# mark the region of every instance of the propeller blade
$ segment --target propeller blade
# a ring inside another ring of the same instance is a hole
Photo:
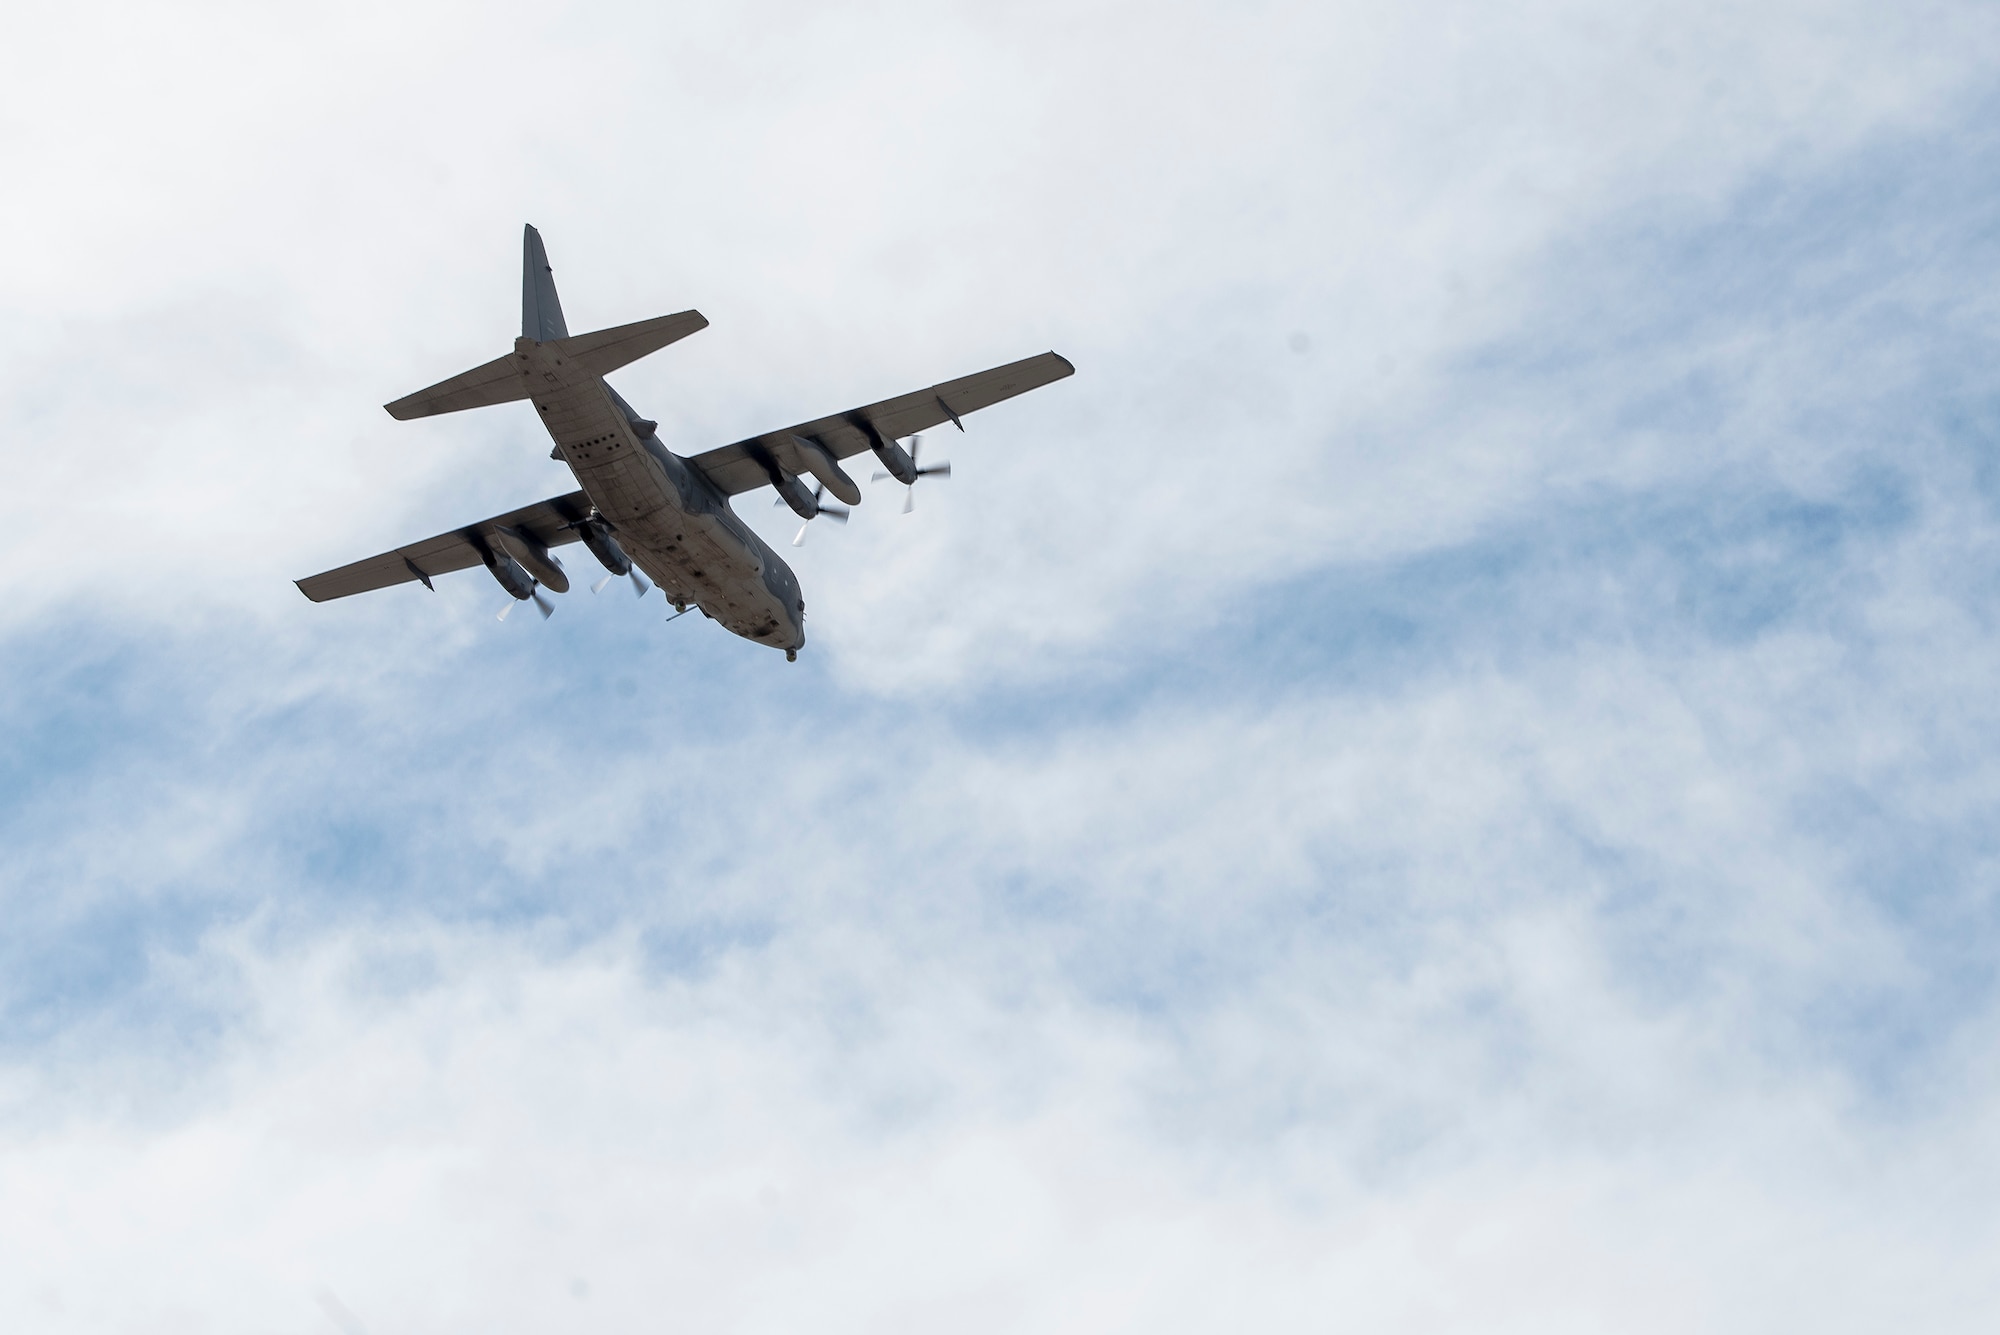
[[[608,572],[605,576],[595,582],[591,587],[591,591],[594,595],[599,593],[616,577]]]
[[[627,573],[634,587],[636,597],[643,598],[652,586],[636,566],[632,566]]]
[[[795,547],[802,547],[810,521],[803,523],[792,541],[791,545]]]
[[[892,475],[882,471],[878,471],[873,474],[872,481],[878,482],[888,478]]]
[[[914,466],[919,456],[923,437],[919,434],[912,437],[909,452],[911,460]]]
[[[849,521],[850,512],[847,508],[838,506],[822,506],[818,513],[835,521],[843,524]]]
[[[914,485],[906,487],[906,498],[902,510],[902,514],[908,514],[912,512],[914,500]]]
[[[511,601],[498,613],[497,620],[504,622],[512,611],[516,605],[516,601]]]
[[[942,478],[949,478],[951,474],[951,465],[948,461],[940,464],[918,470],[918,476],[936,476]]]
[[[553,615],[554,607],[537,589],[531,596],[532,600],[545,621]]]

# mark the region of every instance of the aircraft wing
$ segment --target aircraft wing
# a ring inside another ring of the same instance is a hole
[[[771,475],[758,455],[783,459],[791,452],[790,439],[794,435],[817,439],[836,459],[856,455],[871,448],[869,424],[887,441],[901,439],[1074,374],[1074,367],[1060,355],[1050,352],[848,411],[768,433],[696,455],[689,460],[727,496],[770,485]]]
[[[503,526],[525,530],[539,539],[544,546],[554,547],[579,540],[579,531],[567,525],[590,514],[591,504],[580,490],[498,516],[295,582],[310,601],[321,602],[481,565],[483,558],[471,535]]]

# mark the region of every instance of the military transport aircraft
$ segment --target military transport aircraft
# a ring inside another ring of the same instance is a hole
[[[729,497],[769,485],[807,523],[821,513],[845,521],[846,510],[821,503],[826,492],[850,506],[861,502],[861,490],[838,461],[871,450],[889,477],[911,489],[924,476],[948,475],[949,464],[919,467],[917,442],[907,451],[897,442],[949,421],[963,432],[962,416],[1073,374],[1073,365],[1051,352],[683,458],[667,450],[648,421],[603,380],[605,375],[707,326],[700,312],[688,311],[574,336],[568,333],[540,234],[528,225],[524,238],[523,331],[511,353],[386,405],[391,417],[403,420],[518,400],[531,400],[556,445],[551,456],[568,464],[582,489],[296,582],[315,603],[415,580],[431,589],[434,576],[482,564],[516,601],[532,600],[545,618],[554,610],[539,591],[567,592],[570,581],[550,548],[580,540],[613,577],[629,575],[640,597],[648,590],[639,570],[659,585],[680,616],[692,606],[737,635],[783,650],[793,660],[804,643],[804,604],[794,572],[731,509]]]

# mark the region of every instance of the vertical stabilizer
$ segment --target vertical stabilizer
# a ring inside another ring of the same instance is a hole
[[[545,249],[539,233],[531,224],[524,231],[523,306],[523,336],[538,343],[569,337]]]

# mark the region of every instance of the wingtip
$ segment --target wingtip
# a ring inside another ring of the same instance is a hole
[[[1049,355],[1055,358],[1064,368],[1065,376],[1075,374],[1076,368],[1067,358],[1051,350]]]

